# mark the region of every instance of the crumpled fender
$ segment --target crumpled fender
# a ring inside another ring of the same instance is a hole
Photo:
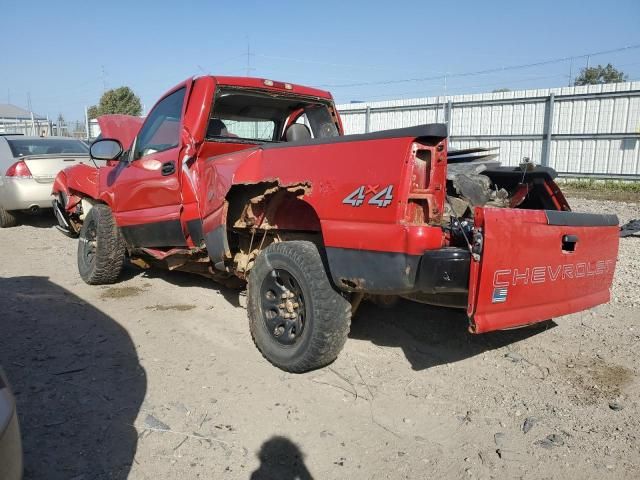
[[[52,189],[52,195],[56,196],[62,192],[66,197],[65,210],[70,211],[81,201],[82,197],[89,197],[93,199],[99,199],[99,173],[97,167],[84,164],[79,164],[60,171],[56,177]]]

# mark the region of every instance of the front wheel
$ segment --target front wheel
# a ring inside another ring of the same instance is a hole
[[[351,305],[340,293],[333,288],[317,248],[313,243],[306,241],[288,241],[271,244],[259,254],[249,275],[248,290],[248,310],[250,329],[255,344],[265,358],[274,365],[284,370],[299,373],[322,367],[334,361],[346,342],[351,320]]]
[[[125,259],[125,246],[119,229],[116,224],[109,207],[103,204],[95,204],[87,214],[79,235],[77,259],[80,276],[88,284],[97,285],[114,283],[121,273]]]

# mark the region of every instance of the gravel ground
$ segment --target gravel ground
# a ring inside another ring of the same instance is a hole
[[[26,478],[73,479],[310,478],[326,479],[441,478],[640,478],[640,444],[639,365],[640,238],[622,238],[612,302],[586,312],[555,319],[536,327],[474,336],[467,333],[464,314],[405,302],[385,311],[365,303],[354,320],[350,337],[340,358],[330,367],[302,375],[286,374],[265,362],[250,341],[243,296],[194,276],[153,270],[128,269],[122,283],[107,287],[88,287],[78,277],[75,258],[76,242],[59,234],[47,220],[34,220],[21,227],[0,231],[0,359],[16,390],[25,448]],[[574,210],[617,213],[622,222],[640,217],[640,205],[575,199]]]

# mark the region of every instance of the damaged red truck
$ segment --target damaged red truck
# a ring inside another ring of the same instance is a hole
[[[61,172],[54,183],[54,208],[61,230],[78,239],[78,266],[82,279],[91,285],[116,282],[127,257],[140,266],[155,265],[202,274],[223,282],[247,280],[249,326],[255,344],[268,361],[287,371],[301,372],[327,365],[337,357],[347,338],[352,313],[364,296],[400,296],[424,303],[466,309],[472,334],[521,326],[607,303],[618,251],[618,221],[615,216],[571,212],[550,168],[532,166],[502,167],[490,159],[468,160],[475,152],[447,152],[447,126],[435,124],[346,136],[330,93],[321,90],[256,78],[206,76],[187,80],[170,90],[153,108],[141,126],[124,122],[91,145],[92,158],[107,162],[104,166],[79,165]]]

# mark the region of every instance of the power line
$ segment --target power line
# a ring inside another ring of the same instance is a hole
[[[522,83],[555,78],[566,78],[566,74],[555,74],[553,75],[548,75],[529,77],[521,79],[513,80],[506,82],[505,81],[479,84],[469,85],[459,85],[449,86],[450,91],[449,91],[448,95],[452,95],[460,91],[466,94],[468,90],[487,87],[508,86],[517,83]],[[370,96],[366,96],[366,98],[376,99],[395,98],[411,95],[433,96],[435,95],[427,95],[423,89],[419,91],[416,91],[378,95]],[[442,87],[442,84],[431,84],[430,87]]]
[[[514,84],[538,81],[539,80],[545,80],[557,78],[568,78],[567,74],[558,73],[551,75],[540,75],[488,83],[475,84],[469,85],[459,84],[450,86],[450,94],[460,94],[455,92],[468,93],[475,89],[489,87],[495,87],[500,86],[505,87],[509,87]],[[418,90],[390,93],[378,95],[367,95],[366,98],[374,100],[377,99],[418,98],[430,96],[434,96],[434,94],[429,94],[424,89]],[[616,68],[622,68],[632,66],[640,65],[640,62],[629,62],[621,64],[616,64]],[[433,83],[426,86],[443,88],[441,83]],[[632,82],[639,79],[633,76],[625,81]],[[537,89],[547,87],[531,87]],[[406,97],[410,95],[417,97]]]
[[[435,76],[403,79],[380,81],[371,81],[336,85],[324,84],[318,85],[327,88],[344,88],[377,85],[389,85],[403,83],[428,81],[473,76],[528,68],[565,62],[571,60],[613,53],[640,48],[640,44],[637,44],[614,49],[588,53],[580,55],[563,57],[554,59],[504,67],[496,67],[482,70],[458,73],[451,73]]]
[[[257,53],[252,53],[252,56],[260,58],[290,62],[302,63],[319,65],[337,67],[354,68],[387,69],[389,66],[375,65],[362,65],[339,63],[318,61],[314,60],[270,55],[266,55]]]

